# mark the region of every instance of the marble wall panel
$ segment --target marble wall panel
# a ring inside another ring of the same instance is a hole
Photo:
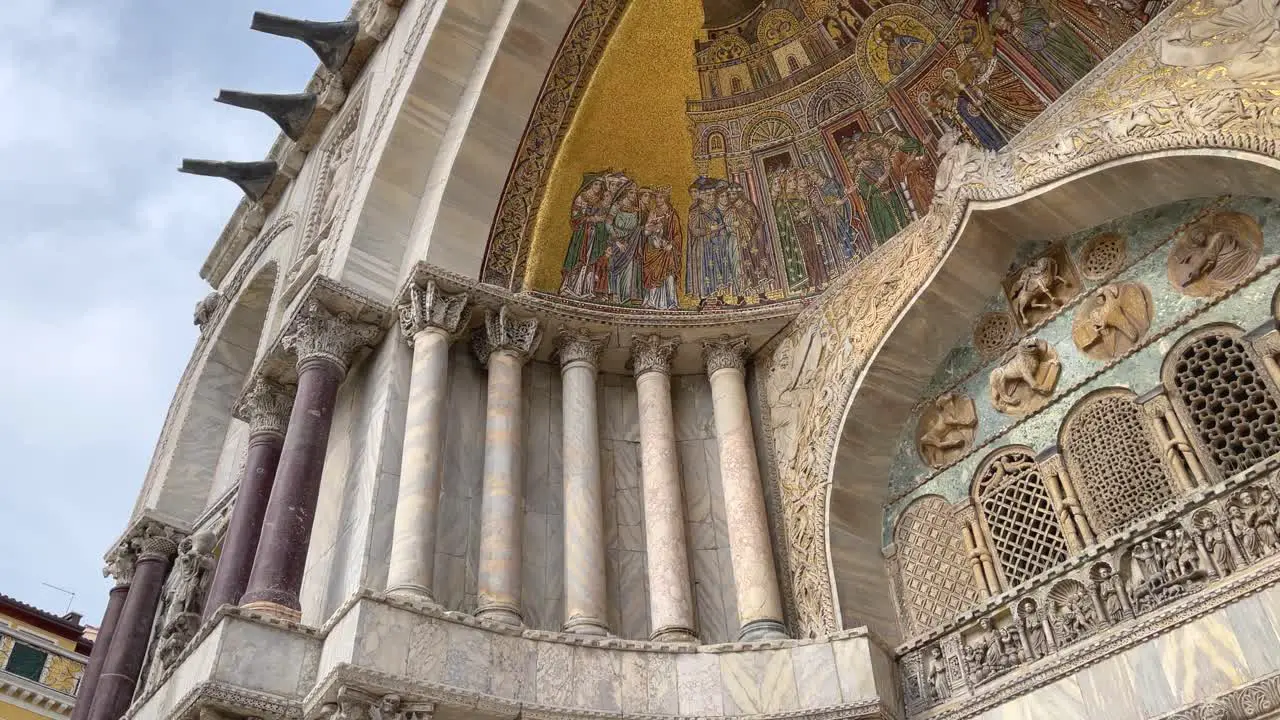
[[[831,645],[824,644],[803,645],[790,649],[799,705],[803,707],[824,707],[838,705],[842,699],[841,688],[837,674],[834,653]]]
[[[795,673],[790,650],[778,650],[719,654],[725,714],[743,715],[793,711],[799,704]]]
[[[451,348],[449,372],[449,421],[446,427],[444,448],[445,464],[441,494],[441,511],[437,528],[436,559],[433,582],[436,601],[450,609],[468,612],[474,610],[475,602],[483,473],[483,444],[487,395],[487,375],[465,342],[458,342]]]
[[[620,654],[614,651],[585,647],[573,647],[573,660],[574,705],[593,710],[616,713],[622,711],[622,701],[623,669]]]
[[[491,679],[490,692],[497,697],[524,702],[536,702],[536,685],[538,652],[536,645],[522,639],[503,635],[495,635],[491,640],[492,658],[490,666]]]
[[[1087,707],[1096,712],[1106,711],[1108,720],[1138,720],[1143,717],[1136,694],[1135,680],[1129,663],[1121,657],[1112,657],[1100,663],[1085,669],[1075,675],[1081,691],[1081,695]]]
[[[240,687],[285,696],[294,695],[310,678],[303,677],[307,667],[306,657],[318,650],[317,639],[283,629],[229,618],[224,624],[216,658],[216,665],[208,670],[198,669],[198,677],[210,677]]]
[[[679,714],[697,716],[722,715],[724,711],[720,665],[719,659],[716,655],[707,653],[676,654],[675,663]]]

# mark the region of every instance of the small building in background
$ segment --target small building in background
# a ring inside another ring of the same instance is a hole
[[[98,628],[83,626],[81,615],[73,612],[59,615],[42,610],[0,593],[0,720],[35,720],[39,718],[61,719],[71,715],[81,680]]]

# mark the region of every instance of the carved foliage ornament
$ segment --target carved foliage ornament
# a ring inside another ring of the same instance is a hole
[[[1011,346],[1018,334],[1018,326],[1012,315],[1007,312],[990,312],[982,315],[975,326],[973,336],[974,347],[983,359],[991,359],[997,357]]]
[[[1090,280],[1102,280],[1119,271],[1124,265],[1127,258],[1127,244],[1124,236],[1114,232],[1105,232],[1090,238],[1079,252],[1079,265],[1082,276]]]
[[[501,351],[513,353],[523,362],[535,352],[541,341],[541,326],[537,318],[521,318],[510,311],[504,304],[496,311],[490,310],[485,313],[485,323],[473,333],[472,340],[473,350],[482,363],[487,363],[491,353]]]
[[[454,336],[467,325],[470,318],[469,298],[466,293],[450,294],[444,293],[433,280],[428,279],[424,286],[414,286],[410,288],[408,299],[398,307],[400,325],[405,341],[412,347],[416,335],[423,330],[429,328],[437,328],[449,336]]]
[[[598,365],[600,355],[604,348],[609,337],[607,333],[596,334],[581,328],[563,328],[557,335],[555,342],[556,353],[562,366],[567,366],[573,363],[584,363],[594,368]]]
[[[263,377],[255,377],[234,408],[234,417],[250,424],[250,436],[262,433],[272,433],[283,436],[287,428],[297,386],[281,384]]]
[[[745,372],[745,358],[749,351],[749,339],[745,337],[736,337],[722,336],[716,339],[703,341],[703,357],[707,373],[710,376],[723,369],[735,369],[741,372]]]
[[[284,348],[297,354],[299,365],[310,360],[323,358],[335,363],[345,371],[356,348],[372,346],[382,329],[373,324],[357,322],[346,312],[333,313],[316,300],[310,300],[299,312],[283,339]]]
[[[648,372],[670,373],[670,361],[680,343],[679,338],[665,338],[655,334],[642,336],[633,336],[631,346],[632,353],[633,371],[637,377]]]
[[[1228,76],[1240,82],[1280,82],[1280,5],[1271,0],[1226,0],[1213,3],[1216,13],[1189,23],[1179,30],[1162,39],[1159,49],[1161,61],[1168,65],[1191,67],[1219,64],[1223,65]]]
[[[976,408],[973,400],[966,395],[954,391],[945,393],[928,405],[922,414],[917,429],[917,448],[922,459],[932,468],[941,468],[951,464],[965,455],[972,446],[977,424]]]
[[[1052,394],[1060,372],[1060,365],[1056,351],[1045,340],[1036,338],[1024,338],[1004,355],[989,376],[990,399],[993,407],[1004,414],[1018,416],[1026,415],[1044,406]]]
[[[1150,291],[1138,281],[1101,286],[1078,306],[1072,325],[1072,339],[1077,348],[1091,358],[1104,361],[1115,359],[1132,349],[1149,329],[1155,311]]]
[[[1208,216],[1190,226],[1175,240],[1168,256],[1168,276],[1172,285],[1185,295],[1196,297],[1207,297],[1227,289],[1246,278],[1254,269],[1262,253],[1262,232],[1255,218],[1236,212],[1219,212]]]

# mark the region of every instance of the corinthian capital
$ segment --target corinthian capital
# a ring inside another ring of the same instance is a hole
[[[282,384],[260,376],[253,379],[248,387],[238,400],[234,410],[234,416],[250,425],[250,434],[271,433],[283,436],[287,427],[297,386]]]
[[[649,372],[658,372],[669,375],[671,358],[681,342],[678,338],[667,338],[654,334],[640,336],[633,336],[631,345],[634,376],[639,376]]]
[[[708,376],[720,370],[730,368],[745,372],[745,358],[749,351],[749,340],[746,336],[733,337],[725,335],[716,339],[703,341],[703,357]]]
[[[355,321],[348,313],[332,313],[318,301],[312,299],[301,310],[292,323],[283,340],[284,348],[296,353],[299,366],[309,360],[322,358],[335,363],[346,373],[351,355],[358,348],[372,345],[380,333],[380,328],[375,325]]]
[[[487,364],[490,355],[494,352],[503,351],[510,352],[519,357],[522,362],[528,359],[537,348],[541,338],[541,329],[537,318],[522,319],[510,313],[506,305],[495,311],[486,311],[484,327],[477,329],[473,335],[473,350],[482,363]]]
[[[555,341],[556,353],[563,368],[575,363],[585,363],[594,368],[598,366],[599,357],[608,339],[608,334],[594,334],[584,329],[578,328],[563,328],[558,334]]]
[[[427,328],[436,328],[451,336],[456,335],[466,325],[470,317],[467,293],[449,294],[442,292],[433,280],[428,279],[425,286],[411,286],[408,300],[399,306],[400,325],[406,342],[412,347],[416,334]]]
[[[131,583],[137,560],[137,550],[129,543],[123,543],[108,554],[103,571],[103,576],[113,578],[118,586],[126,586]]]

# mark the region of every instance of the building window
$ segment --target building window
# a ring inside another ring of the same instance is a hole
[[[1041,471],[1032,454],[1025,449],[1014,447],[995,454],[980,470],[975,479],[973,490],[974,500],[980,509],[992,549],[999,560],[1006,587],[1015,586],[1066,560],[1068,555],[1068,548],[1058,520],[1057,513],[1044,485]]]
[[[790,73],[794,73],[800,69],[800,63],[794,55],[787,55],[787,62],[788,68]]]
[[[15,643],[8,658],[5,668],[7,672],[36,682],[40,682],[48,654],[38,649],[22,643]]]
[[[739,77],[731,77],[731,94],[739,94],[743,92],[743,83]]]

